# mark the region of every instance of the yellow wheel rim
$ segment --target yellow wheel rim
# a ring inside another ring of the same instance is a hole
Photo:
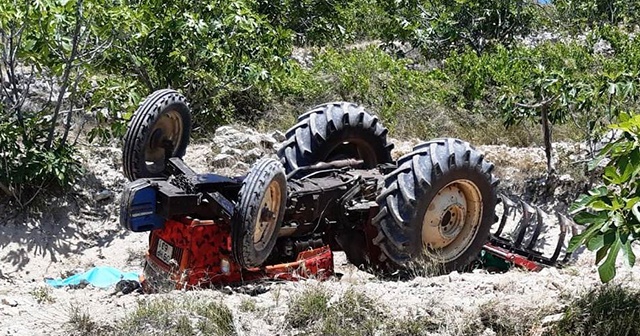
[[[440,189],[429,205],[423,218],[422,231],[422,242],[426,253],[436,257],[443,263],[453,261],[466,251],[474,241],[482,220],[482,196],[477,186],[472,182],[465,179],[452,182]]]
[[[270,183],[259,207],[259,213],[256,219],[253,235],[254,250],[261,251],[266,247],[275,231],[277,224],[278,213],[282,199],[281,187],[279,182],[273,179]]]
[[[182,118],[179,112],[175,110],[170,111],[162,114],[154,125],[149,134],[150,134],[145,151],[145,160],[148,170],[153,173],[161,172],[164,170],[165,154],[165,148],[168,141],[172,145],[173,151],[172,155],[175,155],[179,143],[184,132]]]

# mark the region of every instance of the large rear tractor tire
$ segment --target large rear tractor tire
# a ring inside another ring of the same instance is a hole
[[[463,270],[476,259],[483,245],[487,241],[490,229],[495,220],[496,188],[498,180],[492,176],[493,164],[487,162],[481,154],[466,142],[456,139],[436,139],[415,147],[414,151],[400,158],[397,169],[385,176],[384,186],[378,198],[379,212],[373,220],[373,225],[378,229],[378,235],[372,242],[381,249],[379,264],[388,272],[410,270],[413,265],[430,267],[430,271],[447,272],[454,270]]]
[[[136,111],[130,121],[124,138],[123,159],[123,168],[125,176],[131,181],[141,178],[160,177],[165,176],[166,162],[171,157],[184,157],[189,140],[191,127],[191,119],[190,110],[184,96],[174,90],[169,89],[157,90],[147,97]]]
[[[365,168],[374,168],[379,164],[392,163],[391,152],[393,145],[387,142],[388,129],[384,127],[377,117],[368,112],[362,107],[352,103],[344,102],[330,102],[313,108],[299,117],[298,123],[286,132],[286,141],[277,153],[287,173],[290,173],[299,167],[311,165],[322,161],[327,162],[336,160],[351,159],[363,160]],[[363,265],[365,261],[369,259],[364,232],[356,230],[339,233],[335,238],[335,242],[342,247],[349,261],[358,266]]]
[[[287,197],[286,186],[286,178],[281,163],[274,159],[266,158],[256,162],[244,180],[238,196],[238,201],[236,205],[232,222],[232,248],[234,257],[239,264],[245,268],[259,267],[267,258],[273,249],[279,233],[284,214]]]
[[[392,162],[391,154],[392,144],[388,144],[386,136],[388,131],[379,121],[377,117],[364,110],[361,106],[352,103],[342,102],[333,102],[317,106],[299,117],[298,123],[286,132],[286,140],[278,152],[278,156],[281,160],[286,172],[290,173],[299,167],[311,165],[318,162],[326,162],[344,159],[356,159],[363,160],[365,168],[373,168],[379,164]]]

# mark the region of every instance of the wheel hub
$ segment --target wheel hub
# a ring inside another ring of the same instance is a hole
[[[254,246],[257,251],[261,251],[265,248],[274,232],[277,225],[277,217],[280,205],[283,200],[278,182],[274,180],[275,181],[271,181],[264,196],[260,206],[260,213],[257,217],[253,234],[253,240]]]
[[[440,224],[440,233],[444,238],[453,239],[458,235],[462,228],[464,223],[464,219],[466,211],[466,204],[456,203],[449,206],[445,211],[442,216]]]
[[[164,164],[167,148],[170,149],[171,154],[175,154],[178,144],[182,137],[183,131],[183,123],[179,111],[172,110],[161,115],[157,121],[153,125],[145,151],[145,160],[148,170],[153,173],[158,173],[164,171]]]
[[[427,254],[434,254],[445,262],[454,260],[467,249],[474,239],[482,218],[482,197],[479,190],[475,184],[468,180],[457,180],[450,183],[438,191],[431,201],[423,218],[422,233],[422,241]]]

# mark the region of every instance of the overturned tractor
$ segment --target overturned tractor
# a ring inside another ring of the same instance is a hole
[[[387,130],[376,117],[356,104],[341,102],[320,105],[301,115],[297,124],[287,131],[286,140],[277,154],[277,159],[265,158],[258,160],[245,176],[231,177],[208,173],[196,173],[181,160],[187,148],[191,123],[190,110],[184,97],[174,90],[160,90],[147,97],[130,121],[124,143],[123,159],[124,173],[130,181],[123,193],[120,218],[123,227],[135,232],[150,232],[150,241],[144,274],[146,288],[185,288],[208,285],[233,284],[260,278],[328,277],[333,271],[332,251],[344,251],[350,263],[389,274],[405,270],[410,263],[437,260],[445,271],[464,269],[476,261],[485,243],[489,253],[518,264],[515,256],[534,263],[554,263],[558,256],[549,259],[531,250],[537,237],[528,217],[522,220],[517,243],[490,233],[493,223],[502,223],[497,231],[503,231],[505,217],[513,213],[513,202],[497,195],[498,180],[491,174],[494,166],[467,142],[451,138],[435,139],[416,146],[412,152],[394,161],[391,157],[392,144],[387,142]],[[535,236],[523,247],[526,232],[532,229]],[[496,204],[502,200],[502,220],[496,216]]]

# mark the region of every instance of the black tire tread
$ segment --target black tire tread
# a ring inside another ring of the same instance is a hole
[[[482,223],[475,240],[467,250],[475,249],[479,250],[489,234],[489,230],[494,221],[493,208],[496,202],[496,188],[498,181],[492,174],[494,165],[484,160],[484,156],[477,151],[468,143],[458,139],[443,138],[429,141],[416,146],[413,151],[398,159],[396,169],[385,177],[384,185],[377,198],[379,213],[371,220],[379,235],[372,242],[381,249],[380,265],[385,269],[393,271],[400,269],[416,257],[416,238],[422,245],[421,236],[416,237],[415,224],[411,224],[416,218],[418,200],[432,190],[432,186],[441,180],[449,178],[447,174],[464,172],[475,176],[491,190],[483,193],[484,209]],[[445,265],[445,270],[461,269],[469,260],[462,260]],[[459,259],[469,258],[470,253],[465,252]]]
[[[146,97],[134,114],[128,125],[124,138],[123,159],[123,168],[125,176],[131,181],[145,177],[151,177],[143,166],[145,165],[144,158],[144,143],[146,134],[148,130],[162,113],[163,109],[170,105],[178,102],[185,104],[188,109],[188,104],[185,97],[175,90],[169,89],[162,89],[154,92]],[[187,120],[183,120],[184,130],[184,134],[183,139],[177,149],[176,156],[180,157],[184,156],[188,143],[191,124],[190,117],[187,113]]]
[[[263,263],[269,255],[275,244],[284,214],[284,210],[286,203],[286,180],[283,167],[279,161],[269,158],[264,158],[256,162],[251,168],[249,173],[244,180],[238,195],[238,202],[236,205],[232,222],[232,248],[234,257],[239,264],[245,268],[257,267]],[[275,178],[280,178],[283,187],[282,199],[276,224],[277,225],[272,238],[260,255],[257,255],[253,245],[252,236],[255,219],[259,212],[264,193],[268,185]],[[250,239],[246,240],[248,234]]]
[[[318,151],[335,133],[350,129],[361,129],[379,142],[376,146],[378,163],[386,163],[393,162],[391,155],[392,144],[388,143],[386,138],[388,131],[379,121],[377,117],[371,114],[359,105],[347,102],[332,102],[319,105],[299,116],[298,123],[291,128],[285,133],[286,139],[282,146],[278,151],[278,155],[287,173],[292,171],[299,167],[310,165],[319,161],[316,157]]]

